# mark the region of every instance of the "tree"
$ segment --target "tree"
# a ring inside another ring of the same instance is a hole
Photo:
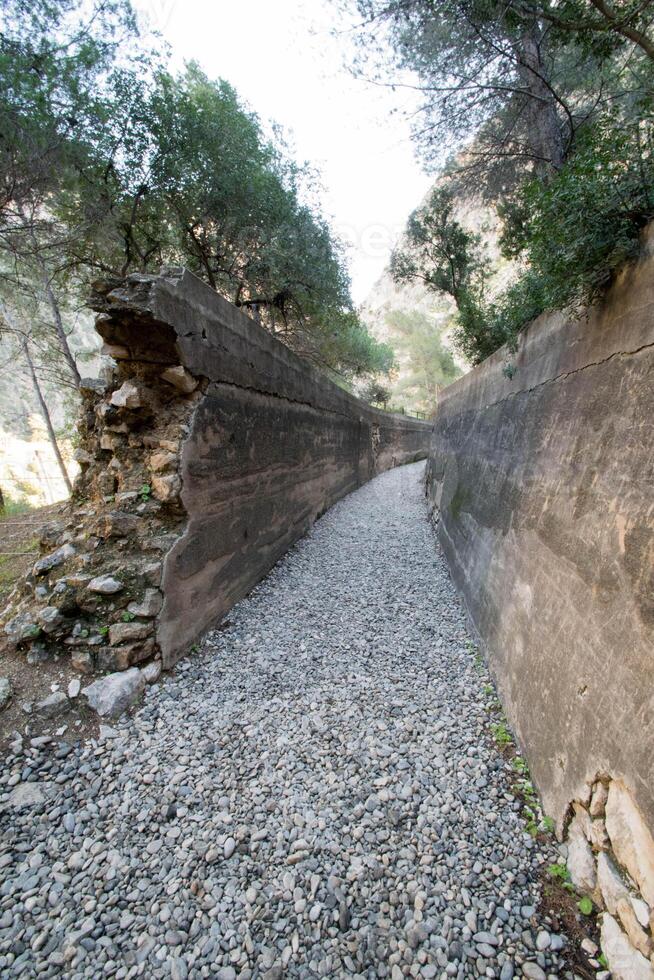
[[[439,390],[456,380],[461,374],[450,351],[443,344],[443,332],[430,317],[417,310],[390,310],[386,316],[386,322],[399,355],[406,362],[395,390],[398,396],[410,398],[412,403],[417,409],[430,414],[436,410]]]

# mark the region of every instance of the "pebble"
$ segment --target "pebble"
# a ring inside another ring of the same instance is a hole
[[[526,832],[507,765],[492,745],[482,687],[490,678],[474,664],[465,617],[429,520],[422,485],[423,463],[387,472],[336,504],[202,644],[202,653],[182,661],[157,684],[149,684],[131,716],[108,712],[113,721],[85,743],[53,737],[12,742],[0,774],[0,973],[10,976],[174,980],[215,977],[225,980],[329,978],[513,978],[514,973],[536,980],[573,977],[540,918],[539,868],[559,856],[554,846],[534,842]]]

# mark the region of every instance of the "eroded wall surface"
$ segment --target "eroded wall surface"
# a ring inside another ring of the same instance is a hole
[[[642,862],[649,861],[654,889],[654,737],[654,259],[646,253],[639,265],[625,271],[602,304],[584,318],[546,317],[534,322],[521,338],[517,354],[503,349],[442,393],[431,446],[428,481],[442,545],[498,684],[502,700],[548,810],[562,828],[574,802],[586,812],[593,788],[614,786],[610,800],[631,800],[633,822],[648,829],[639,844]],[[582,851],[588,867],[609,844],[604,834],[604,805],[596,804],[598,827],[585,820]]]
[[[101,284],[93,300],[105,353],[116,362],[107,381],[87,384],[78,426],[80,475],[66,520],[43,531],[42,556],[14,594],[3,619],[4,634],[33,662],[64,653],[82,673],[126,670],[148,662],[170,666],[272,567],[318,516],[342,496],[389,467],[426,457],[431,424],[378,411],[343,391],[252,320],[182,269],[159,276],[133,275],[123,282]]]

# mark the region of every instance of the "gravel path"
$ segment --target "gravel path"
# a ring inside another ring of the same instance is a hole
[[[13,977],[280,978],[525,977],[567,976],[559,951],[566,942],[535,917],[538,864],[553,859],[525,831],[510,786],[507,766],[488,742],[487,678],[475,668],[459,603],[427,520],[420,482],[422,463],[386,473],[335,506],[230,616],[230,626],[209,636],[202,654],[179,665],[174,675],[149,690],[143,707],[96,742],[51,750],[27,745],[10,757],[0,777],[0,975]],[[22,781],[28,798],[19,810],[8,805],[9,791]]]

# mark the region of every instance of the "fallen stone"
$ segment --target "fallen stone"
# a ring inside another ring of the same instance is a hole
[[[153,627],[152,623],[136,622],[119,622],[111,625],[109,631],[109,640],[111,645],[115,646],[121,643],[145,640],[152,633]]]
[[[49,634],[54,633],[63,622],[65,618],[57,606],[47,606],[39,611],[37,618],[39,624],[44,633]]]
[[[77,678],[73,678],[68,685],[67,692],[69,699],[75,699],[79,695],[81,688],[81,681]]]
[[[103,575],[94,578],[89,581],[87,587],[89,591],[100,594],[107,595],[115,594],[121,591],[124,587],[121,581],[110,575]]]
[[[616,865],[609,855],[605,853],[600,853],[597,862],[597,882],[605,905],[609,913],[613,915],[617,913],[618,906],[621,901],[629,898],[629,892]]]
[[[97,665],[100,670],[113,671],[122,671],[149,658],[154,652],[154,641],[151,637],[144,641],[140,641],[112,647],[104,647],[98,650],[97,659]]]
[[[595,862],[592,850],[584,834],[583,826],[576,816],[570,824],[569,835],[567,841],[568,850],[567,865],[572,882],[578,890],[585,894],[589,894],[594,891],[596,884],[596,877]]]
[[[654,966],[637,950],[632,946],[629,940],[616,921],[609,913],[604,913],[602,917],[601,932],[601,945],[603,953],[606,958],[613,980],[654,980]]]
[[[104,538],[115,537],[126,537],[134,533],[140,524],[140,517],[123,511],[114,510],[105,514],[99,519],[97,527],[99,535]]]
[[[147,684],[155,683],[159,678],[161,676],[162,666],[160,661],[153,661],[142,668],[142,672]]]
[[[183,394],[191,394],[197,387],[199,382],[181,365],[170,367],[161,373],[161,379],[170,384]]]
[[[6,706],[11,699],[13,691],[9,678],[2,676],[0,679],[0,710]]]
[[[131,602],[128,606],[128,611],[133,615],[145,618],[153,618],[160,612],[162,605],[162,596],[158,589],[147,589],[143,598],[140,602]]]
[[[55,718],[69,707],[68,699],[65,693],[60,691],[56,691],[41,701],[36,703],[34,707],[35,713],[45,718]]]
[[[71,666],[82,673],[92,673],[93,669],[93,657],[89,650],[77,648],[73,650],[71,657]]]
[[[598,782],[593,791],[589,807],[590,816],[594,818],[602,817],[604,814],[606,802],[608,795],[608,788],[603,782]]]
[[[41,629],[32,616],[27,613],[21,613],[6,623],[4,631],[7,636],[15,643],[20,643],[35,638],[40,635]]]
[[[82,694],[86,699],[91,707],[102,717],[116,718],[135,703],[141,695],[145,687],[145,680],[139,668],[134,667],[124,671],[118,672],[99,679],[82,690]]]
[[[76,555],[76,551],[73,545],[67,543],[36,562],[33,568],[34,574],[38,576],[46,574],[53,569],[62,565],[68,560]]]
[[[9,805],[15,808],[19,808],[41,804],[45,801],[45,794],[39,785],[30,781],[29,783],[20,783],[14,787],[9,796]]]
[[[613,780],[609,787],[606,809],[606,827],[615,856],[638,885],[643,897],[650,907],[654,906],[654,841],[633,798],[625,786],[619,780]]]

